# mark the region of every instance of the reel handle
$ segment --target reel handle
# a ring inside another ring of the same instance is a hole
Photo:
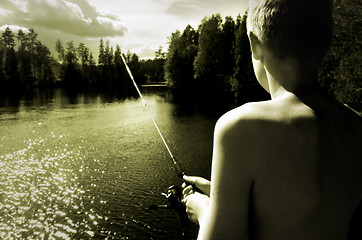
[[[190,222],[186,210],[186,206],[181,202],[182,198],[182,188],[176,185],[171,185],[167,190],[165,195],[168,201],[168,204],[169,208],[173,209],[177,212],[182,226],[187,226]]]

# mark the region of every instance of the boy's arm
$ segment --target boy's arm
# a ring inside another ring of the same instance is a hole
[[[206,213],[200,221],[199,239],[239,239],[245,236],[247,229],[248,212],[250,191],[253,183],[253,169],[249,147],[250,143],[247,135],[250,130],[237,124],[237,120],[232,114],[228,114],[220,119],[215,127],[214,146],[212,169],[210,202]]]

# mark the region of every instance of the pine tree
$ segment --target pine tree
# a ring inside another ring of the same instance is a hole
[[[4,30],[6,31],[2,33],[2,36],[7,48],[13,48],[15,45],[14,37],[15,37],[10,28],[8,27]]]
[[[58,57],[59,61],[64,62],[65,62],[65,52],[64,48],[60,39],[59,38],[56,42],[56,46],[55,48],[58,53]]]
[[[100,66],[104,66],[105,64],[105,52],[103,40],[104,39],[100,39],[99,51],[98,64]]]
[[[32,87],[34,83],[33,80],[34,80],[31,76],[31,61],[29,52],[27,48],[27,43],[28,39],[25,33],[20,29],[17,34],[17,38],[20,43],[17,54],[19,63],[19,72],[21,84],[22,85],[27,89],[33,88]]]

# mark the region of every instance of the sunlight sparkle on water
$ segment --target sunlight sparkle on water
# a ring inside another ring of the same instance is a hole
[[[77,183],[78,178],[71,167],[71,161],[76,161],[83,158],[82,153],[74,151],[68,151],[68,144],[63,144],[64,137],[51,133],[48,137],[31,139],[25,140],[26,147],[11,153],[7,153],[0,156],[0,210],[1,214],[0,223],[0,239],[38,238],[40,239],[49,238],[68,239],[77,236],[94,236],[94,230],[91,226],[98,225],[97,219],[101,219],[105,218],[93,211],[89,213],[85,211],[84,200],[83,200],[85,192]]]

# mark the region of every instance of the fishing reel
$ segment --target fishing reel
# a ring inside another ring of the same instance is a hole
[[[175,185],[171,185],[166,191],[166,193],[162,193],[162,195],[166,197],[167,201],[167,205],[151,205],[149,209],[154,210],[160,208],[172,209],[176,211],[177,212],[182,226],[186,226],[190,222],[186,212],[186,208],[184,204],[182,202],[182,190],[180,186]]]

